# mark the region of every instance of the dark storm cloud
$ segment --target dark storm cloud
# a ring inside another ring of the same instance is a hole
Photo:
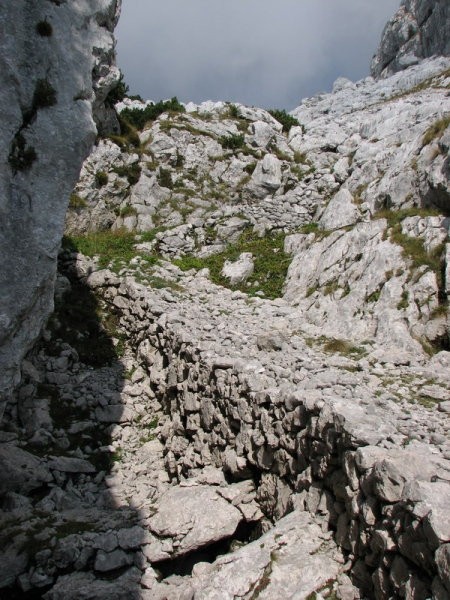
[[[118,62],[132,91],[155,100],[176,96],[182,101],[229,100],[266,107],[277,106],[291,109],[299,104],[302,97],[329,90],[336,76],[343,75],[354,80],[368,75],[371,57],[376,49],[383,26],[399,5],[398,0],[277,0],[123,0],[122,16],[117,30],[118,44]]]

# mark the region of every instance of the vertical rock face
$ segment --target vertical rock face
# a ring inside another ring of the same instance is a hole
[[[120,9],[120,0],[43,0],[37,3],[32,0],[17,0],[0,5],[0,217],[2,225],[0,235],[0,253],[2,257],[0,276],[1,301],[0,310],[0,417],[4,402],[16,380],[20,360],[35,340],[51,310],[57,257],[69,195],[77,179],[82,162],[88,153],[96,135],[95,118],[100,124],[108,115],[101,107],[108,93],[116,84],[120,72],[114,65],[114,40],[112,34]]]
[[[446,0],[402,0],[401,7],[385,27],[380,45],[371,65],[371,72],[374,77],[387,76],[417,63],[420,59],[438,55],[450,55],[450,3]]]

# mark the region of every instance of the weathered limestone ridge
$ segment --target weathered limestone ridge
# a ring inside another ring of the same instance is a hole
[[[402,0],[400,8],[385,27],[379,48],[373,59],[371,70],[374,77],[386,77],[417,63],[421,59],[437,55],[445,56],[450,54],[450,38],[448,34],[450,27],[450,5],[448,0]]]
[[[0,239],[2,262],[0,281],[2,300],[0,312],[0,416],[7,396],[17,381],[20,361],[36,339],[53,307],[53,295],[57,253],[60,243],[69,195],[78,176],[82,162],[90,151],[96,132],[93,114],[93,106],[101,120],[105,118],[99,107],[118,79],[118,70],[114,65],[114,41],[112,32],[120,11],[120,0],[47,0],[37,3],[30,0],[18,0],[13,2],[3,2],[0,7],[0,217],[2,224]]]

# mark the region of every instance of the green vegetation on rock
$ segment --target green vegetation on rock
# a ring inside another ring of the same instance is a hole
[[[63,247],[68,250],[77,251],[89,257],[99,256],[98,264],[102,268],[110,267],[115,270],[120,269],[122,265],[128,265],[131,259],[140,254],[134,247],[138,242],[136,239],[136,233],[123,229],[111,231],[112,230],[94,232],[84,235],[65,237],[63,239]],[[139,243],[153,241],[158,230],[139,234]],[[142,258],[150,265],[154,265],[157,261],[156,257],[146,255]]]
[[[245,292],[252,296],[258,291],[262,291],[266,297],[274,299],[281,296],[284,283],[289,265],[292,258],[284,252],[284,243],[285,235],[281,233],[270,234],[260,239],[252,230],[248,229],[242,233],[238,242],[230,245],[222,252],[206,258],[200,258],[189,256],[173,261],[183,270],[209,268],[211,279],[216,284]],[[251,252],[254,260],[254,272],[246,282],[231,286],[227,279],[220,274],[226,260],[235,262],[243,252]]]
[[[224,149],[236,150],[243,147],[245,143],[244,135],[240,134],[234,134],[227,136],[222,136],[219,138],[219,142]]]
[[[424,146],[428,145],[437,139],[440,139],[445,131],[450,125],[450,114],[433,123],[427,130],[424,135],[422,141],[422,145]]]
[[[300,124],[297,119],[288,113],[283,108],[282,110],[276,109],[270,109],[268,112],[279,122],[283,125],[283,132],[288,133],[292,126],[299,126]]]
[[[162,114],[166,112],[173,113],[182,113],[186,111],[183,105],[179,103],[177,97],[173,97],[171,100],[165,101],[160,101],[154,104],[149,105],[143,109],[135,109],[125,108],[120,115],[122,119],[126,121],[139,130],[142,130],[147,122],[153,121]]]

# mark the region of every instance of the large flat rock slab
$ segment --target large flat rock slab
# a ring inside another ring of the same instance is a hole
[[[149,521],[150,530],[159,537],[175,539],[173,556],[183,555],[218,541],[232,536],[243,519],[242,513],[218,493],[218,489],[211,486],[195,486],[193,487],[175,487],[168,490],[160,499],[157,512]]]

